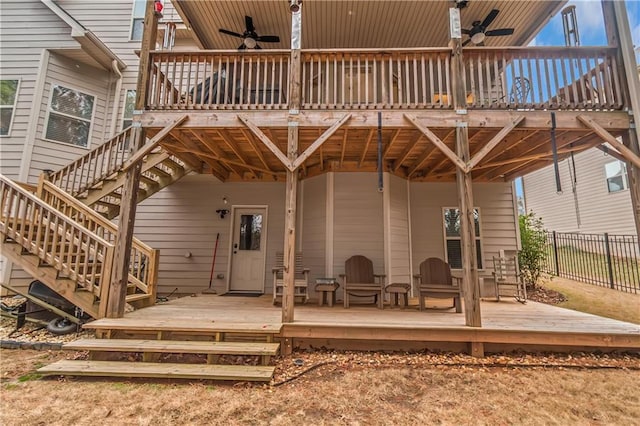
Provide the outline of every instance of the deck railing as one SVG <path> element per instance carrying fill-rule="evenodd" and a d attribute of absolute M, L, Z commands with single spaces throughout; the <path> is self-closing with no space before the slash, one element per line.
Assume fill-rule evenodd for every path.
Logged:
<path fill-rule="evenodd" d="M 467 108 L 508 109 L 618 109 L 624 106 L 614 48 L 602 47 L 553 47 L 497 48 L 476 47 L 463 50 Z M 451 50 L 447 48 L 425 48 L 421 49 L 341 49 L 329 51 L 302 50 L 302 109 L 409 109 L 452 108 Z M 152 52 L 146 103 L 146 108 L 153 110 L 266 109 L 288 109 L 287 93 L 289 78 L 290 52 L 279 50 L 247 51 L 208 51 L 188 52 L 162 51 Z"/>
<path fill-rule="evenodd" d="M 42 261 L 54 267 L 57 271 L 75 282 L 78 288 L 89 291 L 102 301 L 106 301 L 105 282 L 109 282 L 114 251 L 114 246 L 103 238 L 86 228 L 76 221 L 18 186 L 3 176 L 0 176 L 0 230 L 4 237 L 10 238 L 31 254 L 36 255 Z"/>
<path fill-rule="evenodd" d="M 55 185 L 64 191 L 75 196 L 85 191 L 97 183 L 103 180 L 118 171 L 129 156 L 133 145 L 132 136 L 133 134 L 131 126 L 108 141 L 49 176 L 49 180 Z"/>
<path fill-rule="evenodd" d="M 117 226 L 57 187 L 51 183 L 41 178 L 38 187 L 38 194 L 39 198 L 66 216 L 112 245 L 116 245 L 117 233 Z M 134 237 L 132 242 L 128 281 L 130 285 L 128 294 L 147 294 L 155 298 L 158 270 L 159 251 L 150 247 L 138 239 Z"/>

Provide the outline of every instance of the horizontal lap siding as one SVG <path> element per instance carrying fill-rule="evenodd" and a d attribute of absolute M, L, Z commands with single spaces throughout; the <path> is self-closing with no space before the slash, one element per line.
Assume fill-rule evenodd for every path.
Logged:
<path fill-rule="evenodd" d="M 429 257 L 445 258 L 444 232 L 443 225 L 443 207 L 458 207 L 456 183 L 411 183 L 411 198 L 412 242 L 414 273 L 418 269 L 421 262 Z M 491 269 L 492 257 L 498 255 L 500 250 L 513 251 L 517 250 L 515 208 L 513 200 L 512 185 L 508 182 L 491 184 L 473 184 L 474 203 L 480 210 L 480 215 L 484 269 Z"/>
<path fill-rule="evenodd" d="M 389 178 L 389 188 L 384 189 L 390 192 L 390 228 L 389 232 L 390 244 L 390 266 L 388 282 L 411 283 L 410 258 L 409 235 L 408 208 L 408 201 L 407 182 L 403 179 L 390 175 Z"/>
<path fill-rule="evenodd" d="M 305 267 L 310 269 L 309 277 L 310 283 L 315 283 L 315 279 L 326 275 L 325 268 L 326 232 L 326 205 L 327 183 L 327 174 L 302 181 L 302 185 L 304 185 L 303 194 L 302 243 L 303 262 Z M 314 284 L 311 284 L 312 289 Z"/>
<path fill-rule="evenodd" d="M 526 207 L 528 211 L 532 210 L 536 216 L 542 217 L 545 228 L 562 232 L 629 234 L 636 234 L 630 193 L 629 189 L 613 193 L 608 192 L 606 181 L 605 164 L 616 160 L 595 148 L 574 156 L 576 169 L 577 183 L 576 187 L 580 222 L 579 223 L 569 171 L 569 159 L 558 163 L 561 172 L 562 194 L 556 194 L 554 167 L 550 166 L 525 176 L 523 180 Z"/>
<path fill-rule="evenodd" d="M 45 6 L 39 1 L 2 0 L 0 19 L 0 38 L 2 42 L 2 57 L 0 61 L 0 75 L 2 79 L 20 79 L 16 109 L 14 113 L 10 136 L 0 138 L 0 172 L 10 178 L 15 179 L 19 177 L 21 160 L 30 123 L 29 122 L 38 70 L 43 49 L 50 47 L 71 47 L 79 45 L 71 37 L 68 25 L 61 21 Z"/>
<path fill-rule="evenodd" d="M 335 173 L 334 207 L 334 275 L 343 274 L 345 261 L 353 255 L 363 255 L 372 260 L 375 273 L 380 274 L 384 273 L 384 243 L 383 220 L 383 195 L 378 191 L 377 175 L 373 173 Z"/>
<path fill-rule="evenodd" d="M 271 269 L 275 263 L 275 251 L 282 251 L 284 231 L 284 198 L 285 186 L 281 183 L 220 183 L 209 175 L 190 175 L 173 185 L 162 190 L 140 204 L 137 210 L 135 230 L 136 237 L 160 251 L 159 292 L 167 294 L 177 288 L 177 293 L 196 293 L 208 288 L 216 233 L 220 233 L 215 265 L 213 286 L 218 293 L 225 292 L 231 240 L 230 236 L 232 216 L 228 214 L 223 220 L 214 212 L 219 209 L 243 205 L 268 205 L 267 244 L 267 255 L 265 271 L 265 291 L 271 293 Z M 227 197 L 229 204 L 223 205 L 222 198 Z M 217 274 L 223 274 L 226 279 L 216 279 Z M 191 257 L 186 257 L 186 253 L 191 253 Z"/>

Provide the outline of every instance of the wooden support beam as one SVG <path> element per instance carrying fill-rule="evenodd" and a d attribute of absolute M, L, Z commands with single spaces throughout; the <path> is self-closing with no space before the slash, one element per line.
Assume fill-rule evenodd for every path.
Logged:
<path fill-rule="evenodd" d="M 241 174 L 237 169 L 228 163 L 228 157 L 224 151 L 215 143 L 209 138 L 205 136 L 201 130 L 192 129 L 188 131 L 204 146 L 218 158 L 221 164 L 225 167 L 232 173 L 234 173 L 240 176 Z"/>
<path fill-rule="evenodd" d="M 606 154 L 622 162 L 627 162 L 627 160 L 617 151 L 613 148 L 608 147 L 602 144 L 599 144 L 594 147 Z"/>
<path fill-rule="evenodd" d="M 525 118 L 524 115 L 519 115 L 508 125 L 501 130 L 485 145 L 473 156 L 467 165 L 468 172 L 470 171 L 482 161 L 506 136 L 508 134 Z"/>
<path fill-rule="evenodd" d="M 608 143 L 618 150 L 625 159 L 636 167 L 640 168 L 640 156 L 638 155 L 631 149 L 626 146 L 601 126 L 589 117 L 585 115 L 578 115 L 578 119 L 597 134 Z"/>
<path fill-rule="evenodd" d="M 110 273 L 110 282 L 104 284 L 109 286 L 108 291 L 102 292 L 107 295 L 105 315 L 111 318 L 119 318 L 123 316 L 125 307 L 132 245 L 142 162 L 140 157 L 126 168 L 126 176 L 122 191 L 120 210 L 120 218 L 116 238 L 112 269 Z M 141 43 L 140 64 L 138 76 L 135 109 L 140 110 L 144 109 L 149 81 L 150 53 L 155 47 L 158 23 L 158 17 L 155 10 L 153 1 L 147 1 L 145 10 L 143 38 Z M 132 148 L 140 149 L 146 138 L 146 129 L 137 126 L 133 129 L 132 140 Z M 178 124 L 184 121 L 187 117 L 183 117 L 176 120 Z M 175 125 L 165 133 L 168 134 Z M 159 141 L 165 136 L 160 135 Z"/>
<path fill-rule="evenodd" d="M 389 142 L 385 148 L 383 154 L 383 161 L 385 161 L 387 157 L 388 154 L 395 143 L 397 141 L 401 131 L 400 129 L 396 129 L 394 133 Z"/>
<path fill-rule="evenodd" d="M 267 162 L 263 153 L 260 149 L 258 145 L 253 138 L 251 134 L 249 134 L 246 130 L 242 130 L 243 134 L 263 165 L 265 169 L 270 170 L 272 170 L 268 163 Z"/>
<path fill-rule="evenodd" d="M 292 165 L 291 161 L 269 138 L 260 128 L 253 123 L 251 121 L 246 115 L 239 114 L 238 117 L 254 134 L 282 163 L 287 169 L 291 171 L 295 170 Z"/>
<path fill-rule="evenodd" d="M 433 153 L 436 149 L 435 145 L 429 144 L 412 165 L 408 167 L 407 175 L 409 178 L 413 175 L 420 169 Z"/>
<path fill-rule="evenodd" d="M 421 134 L 414 134 L 408 142 L 403 151 L 394 162 L 392 169 L 394 173 L 398 171 L 406 159 L 410 154 L 420 140 L 421 140 L 422 136 Z"/>
<path fill-rule="evenodd" d="M 416 118 L 408 114 L 404 114 L 404 117 L 426 136 L 439 150 L 453 162 L 456 167 L 462 170 L 466 170 L 467 166 L 454 152 L 427 127 L 418 122 Z"/>
<path fill-rule="evenodd" d="M 164 138 L 170 134 L 173 129 L 187 120 L 189 116 L 185 114 L 173 121 L 167 126 L 166 126 L 161 130 L 146 144 L 135 152 L 122 166 L 122 170 L 126 171 L 136 163 L 142 160 L 146 156 L 153 151 Z"/>
<path fill-rule="evenodd" d="M 347 114 L 335 123 L 330 127 L 315 141 L 300 155 L 296 158 L 292 165 L 294 171 L 321 146 L 344 124 L 351 118 L 351 114 L 347 112 Z"/>
<path fill-rule="evenodd" d="M 238 158 L 240 162 L 248 166 L 249 162 L 246 157 L 244 153 L 237 144 L 233 141 L 231 136 L 230 136 L 228 131 L 223 129 L 218 129 L 218 133 L 221 138 L 225 143 Z M 257 174 L 253 173 L 254 177 L 258 178 Z"/>
<path fill-rule="evenodd" d="M 347 129 L 344 129 L 342 141 L 341 153 L 340 164 L 340 168 L 342 168 L 346 151 L 347 141 L 348 134 Z"/>

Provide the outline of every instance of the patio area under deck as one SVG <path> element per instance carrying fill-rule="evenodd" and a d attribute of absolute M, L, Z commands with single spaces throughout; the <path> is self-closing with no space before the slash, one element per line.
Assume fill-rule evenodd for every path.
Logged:
<path fill-rule="evenodd" d="M 524 305 L 512 300 L 493 301 L 483 300 L 481 308 L 483 328 L 465 327 L 465 314 L 458 314 L 445 306 L 420 312 L 414 304 L 403 310 L 386 306 L 384 310 L 365 305 L 345 309 L 341 306 L 319 307 L 313 304 L 297 305 L 295 323 L 281 324 L 281 307 L 272 305 L 270 296 L 242 297 L 198 294 L 173 300 L 126 314 L 124 318 L 99 320 L 120 323 L 126 331 L 153 322 L 164 322 L 185 330 L 191 324 L 204 328 L 209 322 L 212 329 L 223 324 L 253 324 L 257 329 L 282 325 L 278 338 L 293 339 L 293 347 L 322 347 L 342 349 L 377 350 L 416 350 L 425 348 L 468 352 L 471 346 L 479 344 L 484 347 L 484 352 L 497 352 L 517 349 L 561 351 L 574 350 L 586 351 L 603 350 L 640 351 L 640 325 L 633 324 L 530 301 Z M 438 303 L 451 303 L 444 301 L 428 301 L 427 305 L 436 307 Z"/>

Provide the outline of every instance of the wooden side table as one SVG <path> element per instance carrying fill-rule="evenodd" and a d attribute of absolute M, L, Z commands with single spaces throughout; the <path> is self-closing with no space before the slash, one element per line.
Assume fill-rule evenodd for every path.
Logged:
<path fill-rule="evenodd" d="M 408 294 L 412 286 L 408 283 L 392 283 L 385 287 L 385 291 L 391 295 L 390 302 L 391 307 L 396 306 L 400 306 L 401 310 L 408 306 Z M 399 295 L 402 295 L 402 304 L 399 303 Z"/>
<path fill-rule="evenodd" d="M 336 291 L 339 286 L 338 281 L 334 278 L 323 278 L 321 279 L 317 279 L 316 282 L 315 290 L 318 294 L 318 306 L 322 306 L 325 302 L 325 299 L 329 307 L 332 307 L 336 300 Z"/>

